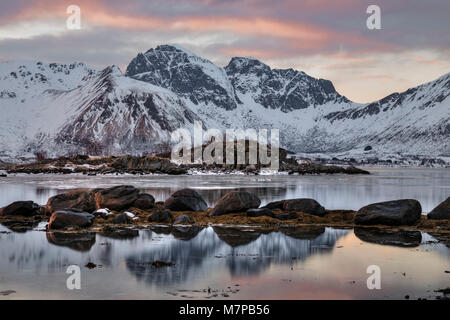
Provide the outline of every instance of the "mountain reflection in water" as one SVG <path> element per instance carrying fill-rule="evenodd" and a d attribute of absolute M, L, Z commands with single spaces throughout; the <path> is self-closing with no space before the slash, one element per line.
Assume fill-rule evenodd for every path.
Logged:
<path fill-rule="evenodd" d="M 408 232 L 399 233 L 369 228 L 353 230 L 343 230 L 313 226 L 298 228 L 281 228 L 276 231 L 270 231 L 257 228 L 235 228 L 220 226 L 204 228 L 197 227 L 165 226 L 154 227 L 150 230 L 140 230 L 137 237 L 125 239 L 111 238 L 92 233 L 66 235 L 58 232 L 30 231 L 16 234 L 0 224 L 0 289 L 16 291 L 5 299 L 35 298 L 58 299 L 117 299 L 182 298 L 186 295 L 202 298 L 207 296 L 209 287 L 219 292 L 238 283 L 240 291 L 233 290 L 232 297 L 239 299 L 285 298 L 289 299 L 346 298 L 402 298 L 406 294 L 417 297 L 433 297 L 434 289 L 439 289 L 448 282 L 447 270 L 450 260 L 450 249 L 426 233 Z M 373 264 L 380 265 L 383 273 L 383 291 L 366 290 L 367 266 Z M 76 291 L 66 289 L 67 269 L 71 265 L 79 265 L 82 273 L 82 290 Z M 154 261 L 171 262 L 172 266 L 157 267 L 151 266 Z M 98 266 L 92 270 L 85 266 L 89 261 Z"/>
<path fill-rule="evenodd" d="M 348 233 L 348 230 L 323 229 L 317 233 L 311 233 L 310 228 L 305 229 L 303 237 L 301 228 L 296 228 L 296 234 L 300 239 L 288 236 L 281 232 L 263 232 L 256 229 L 247 230 L 224 227 L 208 227 L 199 232 L 197 236 L 189 241 L 178 240 L 174 237 L 159 246 L 153 246 L 137 254 L 126 256 L 126 267 L 139 279 L 143 279 L 147 282 L 164 285 L 168 283 L 181 282 L 187 278 L 194 277 L 216 267 L 220 264 L 225 264 L 232 276 L 246 276 L 258 274 L 269 268 L 271 264 L 291 264 L 295 260 L 302 261 L 315 254 L 322 254 L 332 251 L 336 240 Z M 150 265 L 151 261 L 169 261 L 175 263 L 175 268 L 155 268 Z"/>

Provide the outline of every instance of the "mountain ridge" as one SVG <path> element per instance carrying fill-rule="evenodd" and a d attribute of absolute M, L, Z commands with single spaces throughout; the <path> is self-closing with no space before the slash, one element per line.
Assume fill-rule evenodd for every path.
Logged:
<path fill-rule="evenodd" d="M 72 153 L 136 153 L 154 152 L 163 145 L 167 146 L 171 131 L 183 127 L 191 128 L 195 120 L 202 121 L 205 128 L 216 128 L 222 130 L 233 128 L 280 129 L 281 145 L 295 152 L 314 152 L 333 153 L 360 150 L 370 145 L 376 154 L 394 153 L 438 155 L 450 155 L 450 106 L 450 72 L 437 79 L 399 93 L 393 93 L 375 102 L 363 104 L 353 102 L 337 92 L 330 80 L 311 77 L 302 71 L 290 69 L 273 69 L 259 60 L 248 57 L 233 57 L 225 67 L 218 67 L 214 63 L 178 46 L 162 45 L 139 54 L 129 63 L 124 74 L 114 65 L 98 71 L 82 63 L 66 64 L 46 64 L 42 62 L 16 62 L 0 63 L 0 103 L 4 116 L 0 121 L 0 159 L 32 158 L 35 153 L 42 150 L 51 156 Z"/>

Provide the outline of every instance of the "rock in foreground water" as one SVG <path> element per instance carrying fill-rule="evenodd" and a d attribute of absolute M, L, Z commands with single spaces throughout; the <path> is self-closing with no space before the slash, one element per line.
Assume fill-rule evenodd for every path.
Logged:
<path fill-rule="evenodd" d="M 152 195 L 143 193 L 139 193 L 138 197 L 133 204 L 133 207 L 143 210 L 147 210 L 152 208 L 154 207 L 155 199 Z"/>
<path fill-rule="evenodd" d="M 277 209 L 287 211 L 291 211 L 302 212 L 314 215 L 321 216 L 325 215 L 325 208 L 319 204 L 316 200 L 307 198 L 299 198 L 295 199 L 291 199 L 272 202 L 269 203 L 263 208 L 267 208 L 272 210 Z"/>
<path fill-rule="evenodd" d="M 16 201 L 3 208 L 1 211 L 1 215 L 6 216 L 24 216 L 28 217 L 40 214 L 40 206 L 32 201 Z"/>
<path fill-rule="evenodd" d="M 134 203 L 139 197 L 139 190 L 133 186 L 125 185 L 123 186 L 117 186 L 110 188 L 102 189 L 94 194 L 97 209 L 98 208 L 107 208 L 116 211 L 120 211 L 131 207 Z"/>
<path fill-rule="evenodd" d="M 355 216 L 355 224 L 362 225 L 376 225 L 376 224 L 392 226 L 405 225 L 413 225 L 420 219 L 422 211 L 419 201 L 412 199 L 404 199 L 400 200 L 396 200 L 371 204 L 360 209 Z"/>
<path fill-rule="evenodd" d="M 48 199 L 46 206 L 46 209 L 49 214 L 51 214 L 56 211 L 66 209 L 76 209 L 88 212 L 93 212 L 96 208 L 94 197 L 94 191 L 90 189 L 77 189 L 72 191 L 61 194 L 56 195 Z"/>
<path fill-rule="evenodd" d="M 226 194 L 218 201 L 210 216 L 216 216 L 231 213 L 247 211 L 249 209 L 258 208 L 261 202 L 259 198 L 255 195 L 251 193 L 247 192 L 240 191 L 234 191 Z"/>
<path fill-rule="evenodd" d="M 435 208 L 427 215 L 428 219 L 440 220 L 445 219 L 450 219 L 450 198 L 449 196 L 446 200 L 441 203 Z"/>
<path fill-rule="evenodd" d="M 177 191 L 170 196 L 165 202 L 165 207 L 173 211 L 204 211 L 207 209 L 207 205 L 203 198 L 193 189 L 185 188 L 187 189 L 182 189 Z"/>
<path fill-rule="evenodd" d="M 51 215 L 48 226 L 48 230 L 55 229 L 61 229 L 69 227 L 80 227 L 82 228 L 89 227 L 93 224 L 94 220 L 94 215 L 84 212 L 80 210 L 72 209 L 65 210 L 60 210 L 56 211 Z"/>

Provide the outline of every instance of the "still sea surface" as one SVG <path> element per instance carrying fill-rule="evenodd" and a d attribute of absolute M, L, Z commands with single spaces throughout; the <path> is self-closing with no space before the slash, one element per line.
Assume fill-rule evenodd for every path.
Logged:
<path fill-rule="evenodd" d="M 205 228 L 178 228 L 160 227 L 149 230 L 140 230 L 139 237 L 131 239 L 114 239 L 92 234 L 77 242 L 55 238 L 41 229 L 16 234 L 0 224 L 0 299 L 373 299 L 402 299 L 407 295 L 411 298 L 433 298 L 442 295 L 434 290 L 450 287 L 450 253 L 450 249 L 427 233 L 415 234 L 413 243 L 390 241 L 391 245 L 376 243 L 377 234 L 366 236 L 359 231 L 316 227 L 305 229 L 266 231 L 255 228 L 233 229 L 216 226 Z M 261 198 L 262 204 L 276 200 L 299 197 L 313 198 L 329 209 L 356 209 L 373 202 L 405 198 L 419 199 L 425 214 L 450 195 L 450 169 L 384 168 L 369 168 L 370 176 L 331 175 L 303 176 L 279 175 L 275 176 L 217 175 L 173 176 L 145 176 L 13 175 L 0 179 L 0 208 L 16 200 L 31 200 L 44 205 L 50 196 L 78 187 L 104 187 L 122 184 L 133 185 L 155 196 L 157 201 L 163 200 L 176 190 L 187 187 L 195 188 L 211 206 L 226 192 L 236 189 L 254 192 Z M 69 265 L 78 265 L 81 270 L 81 290 L 68 290 L 66 283 L 69 276 L 66 272 Z M 371 265 L 379 266 L 381 271 L 381 289 L 369 290 L 367 286 L 367 268 Z M 155 260 L 171 262 L 172 266 L 156 268 L 150 264 Z M 96 264 L 96 268 L 90 269 L 84 266 L 89 262 Z"/>

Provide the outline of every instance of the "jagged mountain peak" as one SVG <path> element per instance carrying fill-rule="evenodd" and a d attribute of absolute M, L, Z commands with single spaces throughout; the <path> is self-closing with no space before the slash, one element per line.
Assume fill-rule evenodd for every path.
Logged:
<path fill-rule="evenodd" d="M 127 68 L 126 75 L 135 79 L 168 89 L 187 99 L 195 106 L 213 104 L 227 110 L 235 109 L 237 104 L 235 98 L 234 91 L 227 77 L 225 70 L 217 66 L 210 61 L 195 55 L 184 49 L 182 49 L 178 46 L 166 45 L 160 45 L 136 56 L 130 63 Z"/>

